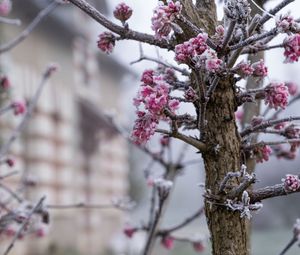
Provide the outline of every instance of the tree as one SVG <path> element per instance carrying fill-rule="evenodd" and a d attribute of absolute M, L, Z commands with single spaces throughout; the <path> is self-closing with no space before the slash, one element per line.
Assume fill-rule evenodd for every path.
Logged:
<path fill-rule="evenodd" d="M 249 225 L 252 211 L 259 210 L 264 199 L 285 195 L 300 191 L 300 183 L 298 175 L 287 175 L 280 184 L 255 190 L 252 185 L 257 181 L 254 172 L 254 161 L 261 163 L 268 160 L 271 153 L 276 156 L 290 159 L 295 157 L 300 140 L 300 129 L 292 122 L 300 119 L 300 116 L 278 117 L 280 113 L 299 98 L 293 83 L 271 82 L 266 86 L 258 86 L 269 73 L 262 59 L 256 62 L 241 60 L 243 56 L 251 55 L 276 48 L 284 48 L 285 63 L 297 62 L 300 55 L 300 38 L 298 21 L 289 15 L 277 15 L 279 11 L 294 0 L 283 0 L 272 9 L 251 17 L 251 10 L 249 2 L 245 0 L 232 1 L 228 0 L 224 2 L 224 18 L 221 22 L 217 20 L 215 1 L 188 0 L 176 1 L 160 1 L 153 14 L 152 25 L 155 36 L 131 30 L 128 22 L 133 10 L 124 3 L 117 6 L 114 12 L 115 18 L 121 21 L 121 25 L 112 22 L 84 0 L 68 0 L 71 4 L 75 5 L 100 24 L 110 30 L 99 35 L 98 48 L 109 54 L 119 40 L 133 40 L 152 45 L 174 52 L 174 56 L 178 66 L 170 65 L 162 60 L 144 56 L 142 49 L 140 60 L 147 59 L 159 63 L 158 70 L 146 70 L 141 77 L 142 84 L 134 101 L 137 111 L 137 118 L 134 125 L 131 140 L 164 166 L 166 170 L 164 176 L 151 182 L 154 192 L 149 222 L 146 226 L 125 229 L 125 234 L 130 237 L 137 231 L 147 231 L 148 235 L 143 255 L 151 254 L 156 237 L 162 237 L 162 244 L 167 248 L 171 248 L 174 238 L 171 234 L 174 230 L 184 226 L 201 214 L 203 210 L 199 210 L 190 218 L 172 229 L 160 229 L 160 221 L 165 210 L 173 182 L 178 173 L 183 167 L 180 160 L 173 162 L 167 162 L 159 155 L 153 154 L 145 145 L 155 132 L 163 134 L 162 147 L 168 147 L 168 138 L 176 138 L 197 149 L 204 161 L 206 178 L 205 185 L 205 213 L 211 237 L 213 255 L 250 254 L 249 237 Z M 238 129 L 236 113 L 239 106 L 263 100 L 269 109 L 260 117 L 253 111 L 245 117 L 242 132 Z M 178 110 L 183 103 L 190 103 L 195 107 L 196 117 L 188 113 L 178 115 Z M 257 135 L 262 133 L 276 134 L 284 139 L 268 142 L 257 140 Z M 280 33 L 288 34 L 283 43 L 275 45 L 269 44 Z M 276 26 L 266 32 L 262 26 L 276 15 Z M 300 226 L 296 225 L 292 244 L 297 240 Z M 169 130 L 159 128 L 159 122 L 168 122 Z M 200 251 L 202 247 L 200 241 L 193 241 L 194 247 Z M 190 136 L 186 130 L 196 130 L 196 136 Z M 177 97 L 173 96 L 174 91 L 180 91 L 183 96 Z M 251 85 L 244 87 L 241 81 L 245 80 Z M 282 144 L 286 144 L 291 147 L 287 150 Z M 275 109 L 275 113 L 270 114 L 270 109 Z M 249 119 L 249 126 L 244 124 Z M 188 69 L 182 68 L 183 63 Z M 289 102 L 288 96 L 293 96 Z M 159 200 L 155 201 L 157 193 Z M 157 202 L 158 209 L 154 210 Z M 289 246 L 281 254 L 285 253 Z"/>

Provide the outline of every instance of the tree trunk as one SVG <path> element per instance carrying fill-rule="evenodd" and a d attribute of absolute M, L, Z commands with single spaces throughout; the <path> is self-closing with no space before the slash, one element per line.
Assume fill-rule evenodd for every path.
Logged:
<path fill-rule="evenodd" d="M 236 109 L 234 90 L 233 86 L 234 82 L 231 76 L 227 78 L 221 79 L 213 95 L 208 103 L 206 112 L 207 128 L 205 131 L 205 141 L 211 149 L 203 154 L 206 176 L 206 189 L 216 195 L 219 191 L 220 183 L 229 171 L 239 171 L 241 166 L 240 151 L 240 138 L 235 121 L 234 113 Z M 207 201 L 205 203 L 207 221 L 211 236 L 212 247 L 213 255 L 249 255 L 248 244 L 248 230 L 245 219 L 240 217 L 240 213 L 231 211 L 220 205 L 212 204 Z"/>

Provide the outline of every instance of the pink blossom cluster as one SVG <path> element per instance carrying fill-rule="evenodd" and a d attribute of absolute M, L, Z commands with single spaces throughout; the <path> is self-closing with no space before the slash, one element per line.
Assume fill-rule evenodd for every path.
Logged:
<path fill-rule="evenodd" d="M 12 4 L 11 0 L 0 0 L 0 15 L 6 16 L 7 15 L 10 13 L 12 8 Z"/>
<path fill-rule="evenodd" d="M 294 19 L 288 12 L 287 14 L 281 15 L 276 19 L 276 25 L 279 32 L 284 33 L 296 32 L 299 30 L 299 26 L 297 22 Z"/>
<path fill-rule="evenodd" d="M 156 38 L 160 39 L 163 38 L 167 38 L 172 30 L 172 23 L 176 17 L 178 15 L 179 15 L 182 9 L 182 6 L 179 1 L 174 2 L 169 0 L 166 6 L 162 1 L 159 1 L 158 6 L 154 9 L 154 13 L 152 19 L 151 18 L 152 24 L 152 29 L 153 31 L 154 29 Z"/>
<path fill-rule="evenodd" d="M 26 112 L 26 103 L 22 101 L 16 101 L 12 103 L 11 105 L 12 109 L 13 107 L 14 115 L 17 115 L 15 116 L 23 114 Z"/>
<path fill-rule="evenodd" d="M 167 83 L 162 75 L 151 75 L 153 74 L 151 70 L 146 70 L 142 76 L 142 80 L 147 82 L 141 85 L 141 87 L 134 99 L 134 105 L 138 108 L 137 112 L 137 119 L 133 128 L 132 136 L 133 140 L 136 144 L 145 144 L 150 138 L 154 133 L 157 126 L 159 122 L 159 120 L 166 119 L 164 112 L 165 109 L 169 109 L 171 112 L 175 112 L 179 106 L 179 101 L 175 99 L 170 99 L 169 94 L 170 91 L 169 84 Z M 140 106 L 144 108 L 144 110 L 139 110 Z"/>
<path fill-rule="evenodd" d="M 115 18 L 119 20 L 123 23 L 129 19 L 132 15 L 133 11 L 130 7 L 123 2 L 119 4 L 115 7 L 115 8 L 113 12 Z"/>
<path fill-rule="evenodd" d="M 298 92 L 298 85 L 294 82 L 285 82 L 286 87 L 287 86 L 289 94 L 292 96 L 295 96 Z"/>
<path fill-rule="evenodd" d="M 200 65 L 198 66 L 203 67 L 209 72 L 214 72 L 212 73 L 219 71 L 223 62 L 222 61 L 222 60 L 218 58 L 216 52 L 210 49 L 207 49 L 199 58 L 199 60 L 196 65 Z"/>
<path fill-rule="evenodd" d="M 294 34 L 294 35 L 287 37 L 284 41 L 284 47 L 285 51 L 284 52 L 284 56 L 286 57 L 285 62 L 288 63 L 292 63 L 298 61 L 300 54 L 300 34 Z"/>
<path fill-rule="evenodd" d="M 300 137 L 300 128 L 293 124 L 291 124 L 285 128 L 283 132 L 283 134 L 286 138 L 291 139 L 295 139 Z"/>
<path fill-rule="evenodd" d="M 284 184 L 284 188 L 286 192 L 288 192 L 297 191 L 300 187 L 300 181 L 298 176 L 296 175 L 287 174 L 285 178 L 283 179 L 282 180 Z"/>
<path fill-rule="evenodd" d="M 239 63 L 234 69 L 234 71 L 242 77 L 244 77 L 252 75 L 254 71 L 254 69 L 251 65 L 250 62 L 247 62 L 243 61 Z"/>
<path fill-rule="evenodd" d="M 201 33 L 196 37 L 189 40 L 181 44 L 176 45 L 175 50 L 175 60 L 179 63 L 188 63 L 194 58 L 192 57 L 198 56 L 204 53 L 208 48 L 207 44 L 206 43 L 208 36 L 206 33 Z"/>
<path fill-rule="evenodd" d="M 269 105 L 268 106 L 277 110 L 279 107 L 283 109 L 285 109 L 288 103 L 288 99 L 289 95 L 288 89 L 285 85 L 284 83 L 272 82 L 274 83 L 269 84 L 265 89 L 265 104 Z"/>
<path fill-rule="evenodd" d="M 265 65 L 264 61 L 262 60 L 259 61 L 255 63 L 253 63 L 251 67 L 253 68 L 253 76 L 260 78 L 263 78 L 268 75 L 268 69 Z"/>
<path fill-rule="evenodd" d="M 112 53 L 113 49 L 115 45 L 115 39 L 116 39 L 114 35 L 110 32 L 104 32 L 100 34 L 97 43 L 97 45 L 99 49 L 107 54 Z"/>
<path fill-rule="evenodd" d="M 269 157 L 272 152 L 272 150 L 270 146 L 266 145 L 262 146 L 261 146 L 254 149 L 254 153 L 256 158 L 256 162 L 264 163 L 262 162 L 267 161 L 269 160 Z"/>

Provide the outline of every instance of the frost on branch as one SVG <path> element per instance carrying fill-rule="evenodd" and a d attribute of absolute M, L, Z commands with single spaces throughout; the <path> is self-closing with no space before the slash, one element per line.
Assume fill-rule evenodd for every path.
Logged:
<path fill-rule="evenodd" d="M 171 33 L 172 29 L 172 28 L 176 25 L 172 24 L 176 17 L 178 17 L 181 12 L 182 8 L 182 6 L 179 1 L 174 2 L 170 0 L 169 0 L 167 4 L 166 5 L 161 1 L 159 1 L 158 5 L 154 10 L 153 16 L 151 20 L 152 22 L 152 28 L 155 32 L 155 37 L 159 39 L 164 38 L 168 38 L 169 34 Z"/>

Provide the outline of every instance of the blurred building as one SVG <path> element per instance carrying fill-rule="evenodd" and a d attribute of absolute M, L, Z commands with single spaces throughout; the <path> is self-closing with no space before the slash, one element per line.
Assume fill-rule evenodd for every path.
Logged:
<path fill-rule="evenodd" d="M 1 65 L 9 76 L 13 85 L 12 98 L 30 98 L 34 93 L 41 78 L 42 72 L 49 63 L 54 62 L 60 64 L 59 72 L 53 76 L 47 84 L 39 101 L 35 113 L 22 137 L 14 145 L 11 152 L 17 159 L 17 169 L 22 171 L 22 175 L 13 179 L 16 185 L 24 185 L 24 181 L 34 177 L 37 181 L 36 187 L 26 187 L 25 196 L 31 200 L 36 201 L 44 194 L 47 198 L 47 204 L 70 204 L 80 202 L 95 204 L 110 204 L 112 199 L 127 196 L 127 176 L 128 166 L 126 141 L 108 124 L 99 112 L 114 109 L 117 115 L 121 115 L 122 111 L 119 101 L 121 94 L 120 83 L 127 71 L 118 61 L 99 53 L 95 46 L 98 35 L 93 33 L 94 23 L 80 12 L 67 5 L 53 11 L 24 42 L 8 53 L 1 56 Z M 68 209 L 63 210 L 51 210 L 51 225 L 48 236 L 42 240 L 29 238 L 17 244 L 11 254 L 70 254 L 105 254 L 106 245 L 121 225 L 123 218 L 123 213 L 115 209 L 100 210 Z M 8 41 L 19 34 L 49 1 L 39 0 L 15 0 L 12 17 L 19 17 L 23 23 L 21 28 L 1 25 L 1 37 Z M 9 116 L 2 124 L 2 139 L 7 138 L 20 119 Z M 105 13 L 107 9 L 106 1 L 102 0 L 90 1 Z"/>

